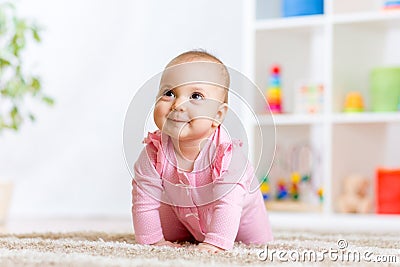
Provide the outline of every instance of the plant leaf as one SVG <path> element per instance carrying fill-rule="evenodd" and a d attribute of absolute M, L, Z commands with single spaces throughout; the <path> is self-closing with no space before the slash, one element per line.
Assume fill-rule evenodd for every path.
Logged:
<path fill-rule="evenodd" d="M 33 95 L 35 95 L 40 91 L 41 87 L 41 83 L 38 77 L 32 77 L 30 84 L 30 88 L 32 92 Z"/>
<path fill-rule="evenodd" d="M 11 62 L 1 57 L 0 58 L 0 68 L 6 67 L 7 66 L 11 66 Z"/>
<path fill-rule="evenodd" d="M 40 34 L 41 30 L 36 24 L 17 16 L 15 6 L 11 3 L 15 0 L 0 0 L 0 98 L 2 104 L 5 100 L 6 105 L 10 103 L 13 105 L 8 112 L 2 114 L 0 109 L 0 132 L 4 129 L 11 129 L 18 130 L 21 124 L 27 119 L 33 121 L 37 120 L 32 112 L 26 113 L 20 113 L 27 97 L 35 98 L 41 102 L 50 105 L 54 105 L 54 101 L 51 97 L 42 95 L 41 90 L 42 87 L 40 77 L 26 74 L 24 60 L 22 56 L 28 42 L 41 42 L 41 38 Z"/>
<path fill-rule="evenodd" d="M 42 98 L 43 102 L 44 102 L 49 105 L 51 106 L 54 105 L 54 100 L 51 98 L 47 96 L 43 96 Z"/>
<path fill-rule="evenodd" d="M 32 27 L 31 29 L 33 38 L 38 42 L 41 42 L 41 39 L 38 28 L 36 27 Z"/>
<path fill-rule="evenodd" d="M 29 113 L 29 118 L 32 122 L 36 121 L 36 119 L 34 115 L 35 114 Z"/>

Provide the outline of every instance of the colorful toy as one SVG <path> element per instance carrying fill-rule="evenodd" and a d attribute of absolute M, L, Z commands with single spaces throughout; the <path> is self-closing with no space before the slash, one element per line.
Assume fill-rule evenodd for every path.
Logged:
<path fill-rule="evenodd" d="M 289 194 L 289 192 L 288 192 L 285 180 L 281 178 L 282 179 L 279 179 L 277 186 L 278 187 L 276 197 L 278 200 L 282 200 L 288 198 Z"/>
<path fill-rule="evenodd" d="M 317 194 L 319 198 L 320 202 L 323 202 L 324 196 L 324 191 L 322 187 L 321 187 L 317 190 Z"/>
<path fill-rule="evenodd" d="M 282 113 L 282 101 L 281 84 L 280 71 L 281 73 L 280 67 L 277 65 L 273 65 L 270 72 L 269 83 L 268 88 L 266 93 L 267 97 L 267 101 L 269 106 L 269 110 L 273 113 Z"/>
<path fill-rule="evenodd" d="M 386 0 L 388 1 L 385 1 L 383 9 L 386 10 L 400 10 L 400 1 L 390 0 Z"/>
<path fill-rule="evenodd" d="M 301 177 L 299 173 L 298 172 L 294 172 L 291 177 L 291 181 L 290 196 L 293 198 L 291 199 L 298 200 L 299 198 L 299 184 L 301 181 Z"/>
<path fill-rule="evenodd" d="M 369 213 L 372 209 L 372 201 L 368 193 L 370 187 L 370 183 L 368 179 L 362 176 L 358 175 L 350 175 L 344 179 L 343 184 L 343 191 L 339 198 L 337 203 L 337 207 L 340 212 L 347 213 Z"/>
<path fill-rule="evenodd" d="M 360 112 L 364 111 L 364 107 L 362 95 L 358 92 L 350 92 L 346 95 L 344 112 Z"/>
<path fill-rule="evenodd" d="M 318 84 L 316 85 L 304 85 L 300 86 L 296 92 L 295 111 L 298 113 L 319 113 L 323 111 L 324 95 L 324 88 L 322 84 Z"/>
<path fill-rule="evenodd" d="M 316 152 L 306 143 L 299 143 L 289 147 L 292 149 L 284 149 L 284 146 L 278 144 L 277 146 L 274 165 L 269 174 L 271 193 L 277 200 L 288 200 L 286 199 L 312 204 L 318 204 L 320 198 L 316 193 L 319 182 L 317 179 L 313 179 L 311 174 L 318 176 L 319 158 Z"/>
<path fill-rule="evenodd" d="M 270 189 L 269 180 L 268 176 L 265 176 L 262 180 L 262 182 L 260 188 L 261 191 L 263 196 L 264 201 L 265 201 L 269 200 L 271 196 L 270 195 Z"/>

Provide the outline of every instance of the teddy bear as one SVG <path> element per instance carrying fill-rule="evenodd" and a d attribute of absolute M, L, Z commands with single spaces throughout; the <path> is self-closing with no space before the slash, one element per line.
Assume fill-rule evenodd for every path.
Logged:
<path fill-rule="evenodd" d="M 368 213 L 372 211 L 373 202 L 369 194 L 370 184 L 370 180 L 360 175 L 350 175 L 344 179 L 343 184 L 343 193 L 339 197 L 337 204 L 338 211 L 345 213 Z"/>

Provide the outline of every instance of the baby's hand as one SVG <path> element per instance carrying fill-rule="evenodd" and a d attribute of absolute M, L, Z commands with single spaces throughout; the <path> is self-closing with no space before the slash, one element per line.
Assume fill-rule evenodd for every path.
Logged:
<path fill-rule="evenodd" d="M 224 250 L 216 246 L 212 245 L 208 243 L 202 243 L 198 244 L 196 248 L 200 250 L 201 251 L 205 251 L 213 253 L 218 253 L 216 252 L 224 251 Z"/>
<path fill-rule="evenodd" d="M 181 247 L 181 245 L 173 243 L 169 241 L 166 241 L 163 237 L 161 240 L 151 245 L 160 246 L 178 247 Z"/>

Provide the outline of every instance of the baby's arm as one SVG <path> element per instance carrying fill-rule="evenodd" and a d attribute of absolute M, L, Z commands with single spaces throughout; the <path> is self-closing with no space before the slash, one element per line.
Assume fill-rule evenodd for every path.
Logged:
<path fill-rule="evenodd" d="M 232 151 L 231 157 L 228 164 L 224 161 L 229 153 L 224 153 L 221 166 L 225 166 L 221 168 L 220 177 L 215 180 L 213 190 L 216 201 L 213 207 L 213 212 L 210 225 L 206 234 L 204 242 L 223 249 L 231 249 L 238 233 L 242 211 L 246 195 L 248 194 L 248 191 L 251 180 L 254 176 L 253 168 L 251 166 L 249 162 L 240 149 L 234 148 Z"/>
<path fill-rule="evenodd" d="M 135 181 L 133 181 L 132 186 L 133 186 L 132 195 L 133 198 L 132 213 L 134 224 L 136 240 L 141 244 L 149 244 L 157 246 L 161 246 L 180 247 L 180 245 L 165 240 L 162 232 L 160 216 L 158 210 L 160 206 L 160 202 L 150 197 L 139 187 Z"/>
<path fill-rule="evenodd" d="M 159 211 L 162 189 L 161 180 L 157 172 L 156 172 L 149 159 L 148 152 L 150 155 L 152 151 L 144 149 L 140 155 L 134 167 L 135 177 L 132 182 L 132 214 L 136 240 L 140 244 L 154 244 L 163 240 L 164 236 L 163 236 Z"/>
<path fill-rule="evenodd" d="M 246 191 L 240 184 L 236 184 L 232 190 L 225 196 L 216 202 L 213 211 L 211 222 L 209 226 L 208 231 L 205 236 L 204 243 L 212 245 L 219 249 L 223 250 L 232 248 L 236 237 L 238 232 L 241 217 L 242 209 L 242 205 L 246 192 Z"/>
<path fill-rule="evenodd" d="M 139 187 L 134 180 L 132 183 L 132 212 L 133 222 L 136 240 L 140 244 L 153 244 L 163 239 L 161 224 L 158 208 L 160 207 L 160 203 L 149 196 Z"/>

